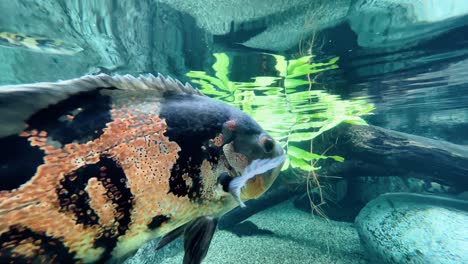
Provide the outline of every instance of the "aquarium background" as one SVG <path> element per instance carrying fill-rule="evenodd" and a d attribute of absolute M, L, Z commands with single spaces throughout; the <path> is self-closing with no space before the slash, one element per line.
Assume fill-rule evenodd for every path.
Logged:
<path fill-rule="evenodd" d="M 468 2 L 463 0 L 436 1 L 382 0 L 280 0 L 276 1 L 254 0 L 200 1 L 196 0 L 80 1 L 57 1 L 1 0 L 0 5 L 0 31 L 17 33 L 63 41 L 83 50 L 70 55 L 36 52 L 23 48 L 0 47 L 0 81 L 1 85 L 61 80 L 97 73 L 137 75 L 147 73 L 168 75 L 183 81 L 194 81 L 186 74 L 192 71 L 202 71 L 214 77 L 215 54 L 224 53 L 230 59 L 228 79 L 233 82 L 251 82 L 255 76 L 278 76 L 273 55 L 280 55 L 289 60 L 314 55 L 309 63 L 323 63 L 337 57 L 336 67 L 313 75 L 313 89 L 323 91 L 342 100 L 365 100 L 374 107 L 370 114 L 361 116 L 369 125 L 431 139 L 459 150 L 461 157 L 468 152 Z M 428 210 L 437 216 L 428 220 L 426 215 L 416 215 L 413 223 L 424 223 L 435 228 L 424 237 L 416 225 L 398 230 L 393 226 L 379 228 L 395 232 L 387 235 L 401 240 L 384 240 L 385 250 L 371 244 L 356 227 L 372 219 L 373 203 L 367 207 L 368 217 L 355 218 L 365 205 L 380 194 L 391 192 L 411 192 L 465 197 L 468 189 L 466 178 L 458 183 L 446 185 L 431 180 L 431 175 L 421 180 L 417 167 L 425 164 L 415 164 L 414 169 L 392 175 L 385 174 L 386 168 L 380 168 L 381 175 L 364 174 L 348 178 L 322 174 L 321 170 L 315 171 L 321 177 L 325 199 L 318 197 L 316 186 L 307 187 L 306 171 L 287 169 L 272 191 L 281 193 L 271 200 L 259 200 L 260 209 L 240 225 L 230 223 L 228 217 L 236 219 L 241 212 L 237 210 L 226 216 L 224 228 L 216 233 L 204 263 L 381 263 L 418 263 L 421 256 L 436 263 L 459 263 L 468 262 L 467 208 L 439 205 L 444 211 L 440 213 L 428 202 L 403 202 L 403 207 L 421 211 Z M 182 263 L 182 246 L 179 240 L 162 251 L 154 251 L 154 242 L 144 247 L 127 263 Z M 325 204 L 317 211 L 310 207 L 310 200 Z M 452 241 L 451 233 L 460 235 L 462 240 Z M 466 159 L 458 164 L 466 170 Z M 308 84 L 297 88 L 307 90 Z M 390 167 L 402 166 L 397 162 Z"/>

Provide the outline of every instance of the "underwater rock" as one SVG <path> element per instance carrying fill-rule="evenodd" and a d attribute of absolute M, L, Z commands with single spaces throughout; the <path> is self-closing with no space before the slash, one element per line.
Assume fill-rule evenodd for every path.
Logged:
<path fill-rule="evenodd" d="M 291 1 L 285 0 L 281 0 L 273 2 L 267 2 L 260 0 L 253 0 L 255 1 L 245 0 L 201 1 L 193 0 L 156 0 L 157 2 L 164 3 L 169 5 L 177 10 L 188 13 L 196 19 L 197 25 L 214 35 L 221 35 L 229 33 L 232 29 L 231 27 L 240 23 L 259 19 L 282 11 L 291 8 L 303 6 L 309 2 L 304 0 L 295 0 Z"/>
<path fill-rule="evenodd" d="M 422 40 L 426 40 L 464 24 L 468 23 L 468 19 L 461 17 L 468 14 L 468 1 L 448 0 L 442 5 L 437 1 L 385 0 L 357 0 L 353 5 L 348 16 L 349 23 L 354 32 L 358 35 L 358 44 L 363 47 L 395 47 L 406 48 L 410 45 L 416 44 Z"/>
<path fill-rule="evenodd" d="M 267 2 L 261 0 L 247 1 L 226 0 L 220 1 L 172 0 L 157 0 L 157 2 L 168 4 L 175 9 L 193 16 L 199 26 L 213 35 L 223 35 L 233 43 L 238 43 L 251 48 L 271 50 L 276 52 L 291 49 L 313 33 L 335 26 L 341 23 L 349 23 L 358 38 L 358 44 L 363 47 L 393 47 L 399 49 L 436 36 L 467 23 L 462 16 L 468 14 L 468 5 L 467 1 L 449 0 L 443 7 L 435 3 L 428 3 L 424 1 L 394 0 L 375 1 L 363 0 L 354 1 L 348 0 L 327 1 L 323 0 L 282 0 Z"/>
<path fill-rule="evenodd" d="M 350 0 L 320 1 L 322 0 L 308 1 L 306 0 L 307 4 L 294 9 L 287 9 L 276 14 L 267 19 L 266 21 L 276 21 L 272 23 L 270 22 L 264 31 L 241 44 L 252 48 L 267 49 L 275 51 L 284 51 L 293 48 L 298 45 L 308 37 L 314 33 L 323 29 L 335 26 L 345 21 L 350 5 Z"/>
<path fill-rule="evenodd" d="M 466 263 L 468 259 L 468 226 L 468 202 L 463 200 L 427 195 L 400 193 L 382 195 L 368 204 L 360 213 L 356 219 L 356 226 L 363 246 L 372 260 L 378 263 Z"/>
<path fill-rule="evenodd" d="M 283 51 L 291 48 L 298 44 L 300 40 L 309 35 L 315 30 L 319 30 L 336 25 L 345 19 L 350 6 L 351 0 L 328 1 L 324 0 L 284 0 L 270 1 L 256 0 L 252 1 L 248 0 L 199 1 L 194 0 L 156 0 L 159 2 L 167 4 L 178 10 L 189 14 L 195 18 L 197 25 L 214 35 L 228 35 L 239 32 L 244 41 L 234 41 L 240 42 L 247 47 L 277 51 Z"/>

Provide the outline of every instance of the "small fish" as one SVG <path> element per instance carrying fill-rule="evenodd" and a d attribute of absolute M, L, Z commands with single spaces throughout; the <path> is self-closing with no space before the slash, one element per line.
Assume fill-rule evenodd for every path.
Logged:
<path fill-rule="evenodd" d="M 17 262 L 92 263 L 121 262 L 136 251 L 145 242 L 162 236 L 157 248 L 161 248 L 180 236 L 184 237 L 184 263 L 200 263 L 206 254 L 220 216 L 247 200 L 257 198 L 269 188 L 278 175 L 285 158 L 283 149 L 250 117 L 236 108 L 204 96 L 198 90 L 170 78 L 150 75 L 136 77 L 101 74 L 53 83 L 39 83 L 0 87 L 0 185 L 0 263 Z"/>
<path fill-rule="evenodd" d="M 82 51 L 84 49 L 77 45 L 72 43 L 68 43 L 61 40 L 47 38 L 41 37 L 35 37 L 22 34 L 18 33 L 4 32 L 0 32 L 0 46 L 11 48 L 20 48 L 31 51 L 35 52 L 52 54 L 65 55 L 73 55 Z"/>

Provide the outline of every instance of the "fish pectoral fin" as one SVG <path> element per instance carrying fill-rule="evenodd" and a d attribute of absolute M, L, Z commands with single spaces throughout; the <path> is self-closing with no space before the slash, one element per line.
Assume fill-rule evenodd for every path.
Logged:
<path fill-rule="evenodd" d="M 196 219 L 189 223 L 185 229 L 184 236 L 184 249 L 185 253 L 184 255 L 183 264 L 199 264 L 203 260 L 206 255 L 208 250 L 214 233 L 216 229 L 217 223 L 217 219 L 212 217 L 207 216 L 203 216 Z"/>
<path fill-rule="evenodd" d="M 185 225 L 181 226 L 165 235 L 163 237 L 158 243 L 156 250 L 160 249 L 176 239 L 183 233 L 184 235 L 184 255 L 183 264 L 200 264 L 206 255 L 217 225 L 217 219 L 209 216 L 202 216 Z"/>
<path fill-rule="evenodd" d="M 158 250 L 165 246 L 176 239 L 181 235 L 182 235 L 186 227 L 186 225 L 183 225 L 175 229 L 163 236 L 161 240 L 158 243 L 156 247 L 156 250 Z"/>
<path fill-rule="evenodd" d="M 220 174 L 217 179 L 217 183 L 221 185 L 224 192 L 229 192 L 229 184 L 232 179 L 234 179 L 226 172 L 224 172 Z"/>

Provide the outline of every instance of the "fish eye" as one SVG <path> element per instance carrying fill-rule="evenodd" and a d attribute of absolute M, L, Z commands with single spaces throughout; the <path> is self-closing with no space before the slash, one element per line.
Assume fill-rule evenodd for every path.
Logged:
<path fill-rule="evenodd" d="M 273 140 L 274 139 L 272 139 L 268 137 L 263 137 L 260 139 L 260 143 L 264 149 L 265 152 L 268 153 L 272 152 L 272 151 L 274 148 L 275 144 Z"/>

